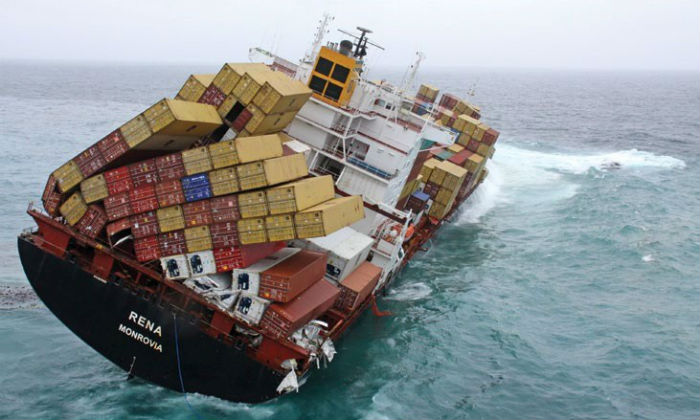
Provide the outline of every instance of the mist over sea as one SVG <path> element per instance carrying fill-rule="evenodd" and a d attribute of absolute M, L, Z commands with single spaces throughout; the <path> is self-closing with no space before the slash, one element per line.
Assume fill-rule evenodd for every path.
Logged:
<path fill-rule="evenodd" d="M 127 381 L 124 373 L 78 339 L 47 310 L 30 289 L 17 257 L 16 236 L 33 222 L 25 213 L 29 200 L 38 203 L 47 175 L 62 163 L 162 97 L 172 97 L 190 73 L 214 73 L 219 66 L 158 66 L 0 62 L 0 150 L 0 418 L 174 418 L 339 418 L 447 418 L 649 418 L 698 419 L 700 413 L 700 83 L 695 72 L 599 72 L 449 69 L 420 71 L 419 79 L 464 97 L 474 87 L 472 101 L 482 107 L 483 120 L 501 132 L 487 180 L 433 240 L 430 249 L 415 258 L 378 305 L 394 316 L 379 318 L 367 312 L 336 346 L 339 353 L 329 368 L 315 372 L 299 392 L 259 405 L 238 404 L 199 395 L 188 395 L 191 411 L 182 395 L 138 380 Z M 400 81 L 403 71 L 371 70 L 370 78 Z"/>

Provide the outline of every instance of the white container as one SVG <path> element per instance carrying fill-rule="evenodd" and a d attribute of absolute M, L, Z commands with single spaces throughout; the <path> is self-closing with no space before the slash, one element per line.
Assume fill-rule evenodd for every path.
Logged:
<path fill-rule="evenodd" d="M 222 290 L 213 290 L 207 293 L 205 297 L 211 302 L 223 309 L 227 311 L 233 310 L 238 297 L 240 295 L 240 291 L 236 290 L 233 290 L 229 288 Z"/>
<path fill-rule="evenodd" d="M 251 325 L 257 325 L 263 317 L 265 311 L 271 302 L 250 293 L 241 292 L 234 309 L 233 314 L 235 317 Z"/>
<path fill-rule="evenodd" d="M 213 251 L 199 251 L 201 252 L 190 253 L 186 254 L 191 277 L 203 276 L 216 273 L 216 266 L 213 254 Z"/>
<path fill-rule="evenodd" d="M 164 257 L 160 259 L 161 265 L 166 278 L 171 280 L 184 279 L 191 277 L 186 255 L 174 255 L 172 256 Z"/>
<path fill-rule="evenodd" d="M 260 273 L 272 267 L 290 257 L 301 250 L 298 248 L 283 248 L 275 253 L 258 261 L 254 264 L 246 268 L 238 268 L 233 270 L 232 277 L 232 288 L 236 290 L 253 295 L 257 295 L 259 290 L 260 277 Z"/>
<path fill-rule="evenodd" d="M 303 248 L 317 251 L 328 252 L 328 257 L 325 277 L 330 280 L 337 283 L 341 281 L 363 262 L 366 260 L 372 246 L 374 239 L 355 230 L 349 227 L 345 227 L 331 234 L 324 237 L 312 238 L 304 240 L 294 240 L 294 244 Z"/>

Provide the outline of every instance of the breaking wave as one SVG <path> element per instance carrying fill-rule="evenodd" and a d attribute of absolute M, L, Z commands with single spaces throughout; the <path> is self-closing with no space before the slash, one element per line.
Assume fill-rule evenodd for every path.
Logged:
<path fill-rule="evenodd" d="M 406 284 L 396 288 L 392 288 L 387 294 L 386 299 L 400 301 L 412 301 L 426 298 L 432 293 L 432 289 L 427 285 L 421 282 L 416 283 Z"/>

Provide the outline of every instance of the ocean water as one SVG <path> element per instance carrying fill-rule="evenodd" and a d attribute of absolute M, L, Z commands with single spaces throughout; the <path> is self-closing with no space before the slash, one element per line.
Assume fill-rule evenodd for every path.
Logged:
<path fill-rule="evenodd" d="M 0 151 L 0 362 L 0 418 L 373 418 L 663 418 L 688 419 L 700 416 L 700 83 L 695 73 L 507 71 L 462 69 L 423 71 L 420 78 L 461 95 L 476 87 L 472 101 L 482 106 L 485 121 L 501 131 L 495 158 L 489 165 L 490 176 L 457 216 L 438 235 L 427 252 L 417 256 L 378 305 L 394 316 L 378 318 L 367 312 L 337 345 L 339 353 L 329 368 L 315 372 L 299 392 L 259 405 L 238 404 L 199 395 L 188 395 L 191 410 L 182 395 L 136 380 L 127 382 L 125 374 L 73 336 L 34 296 L 23 274 L 16 252 L 16 234 L 33 223 L 24 212 L 29 201 L 38 201 L 48 172 L 162 96 L 172 96 L 189 73 L 217 71 L 217 66 L 121 66 L 7 62 L 0 64 Z M 372 76 L 399 80 L 402 72 L 374 71 Z"/>

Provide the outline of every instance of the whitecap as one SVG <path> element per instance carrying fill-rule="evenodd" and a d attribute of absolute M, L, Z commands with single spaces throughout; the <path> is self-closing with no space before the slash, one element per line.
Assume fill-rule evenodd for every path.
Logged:
<path fill-rule="evenodd" d="M 390 290 L 386 298 L 390 300 L 405 301 L 412 301 L 426 298 L 432 293 L 432 289 L 424 283 L 419 282 L 417 283 L 407 284 Z"/>
<path fill-rule="evenodd" d="M 645 262 L 651 262 L 655 261 L 655 259 L 651 254 L 647 254 L 642 257 L 642 261 Z"/>

